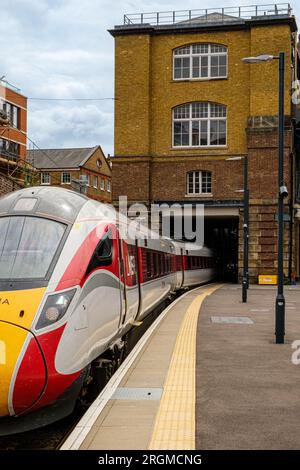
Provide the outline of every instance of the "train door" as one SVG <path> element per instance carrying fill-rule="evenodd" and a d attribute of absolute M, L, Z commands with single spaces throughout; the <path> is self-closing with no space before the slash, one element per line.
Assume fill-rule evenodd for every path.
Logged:
<path fill-rule="evenodd" d="M 123 241 L 119 236 L 118 240 L 119 258 L 119 268 L 120 290 L 120 301 L 121 307 L 120 318 L 120 322 L 119 327 L 121 327 L 124 323 L 126 318 L 127 306 L 127 302 L 126 281 L 125 268 L 123 250 L 124 252 L 123 245 Z"/>
<path fill-rule="evenodd" d="M 177 277 L 177 288 L 181 288 L 183 286 L 184 280 L 184 273 L 183 254 L 183 250 L 184 249 L 180 248 L 180 252 L 176 257 L 176 261 L 177 267 L 176 265 Z"/>
<path fill-rule="evenodd" d="M 123 240 L 120 240 L 119 244 L 120 248 L 120 261 L 122 293 L 123 300 L 122 301 L 122 306 L 121 325 L 129 322 L 133 323 L 138 313 L 140 297 L 139 292 L 138 263 L 138 258 L 137 247 L 135 243 L 127 243 Z"/>

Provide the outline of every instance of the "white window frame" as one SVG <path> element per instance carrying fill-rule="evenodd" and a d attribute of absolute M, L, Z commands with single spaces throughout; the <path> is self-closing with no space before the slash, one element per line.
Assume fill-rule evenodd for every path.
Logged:
<path fill-rule="evenodd" d="M 204 170 L 197 170 L 193 171 L 194 170 L 187 172 L 186 177 L 186 195 L 189 196 L 197 196 L 201 195 L 206 196 L 212 195 L 212 172 Z M 204 174 L 209 175 L 210 179 L 210 192 L 203 192 L 203 182 Z M 189 193 L 189 175 L 192 174 L 193 176 L 193 191 Z M 199 192 L 195 192 L 196 182 L 196 174 L 200 175 L 199 176 Z"/>
<path fill-rule="evenodd" d="M 179 47 L 173 50 L 173 72 L 172 76 L 174 81 L 199 80 L 209 80 L 228 79 L 228 47 L 222 44 L 208 43 L 195 43 L 188 45 Z M 202 57 L 208 57 L 208 75 L 204 77 L 193 77 L 193 57 L 199 57 L 200 62 Z M 217 56 L 226 56 L 226 75 L 212 76 L 211 73 L 211 58 Z M 189 77 L 175 78 L 175 58 L 189 58 Z M 198 45 L 208 45 L 208 53 L 193 53 L 193 47 Z M 211 52 L 212 46 L 217 46 L 224 47 L 226 50 L 223 52 Z M 189 53 L 181 54 L 176 54 L 176 50 L 177 51 L 184 47 L 189 49 Z"/>
<path fill-rule="evenodd" d="M 93 176 L 93 188 L 98 189 L 98 176 Z M 96 185 L 95 183 L 96 180 Z"/>
<path fill-rule="evenodd" d="M 61 184 L 64 185 L 71 185 L 71 173 L 69 172 L 62 172 L 61 175 Z M 64 177 L 65 175 L 69 175 L 69 180 L 68 182 L 64 181 Z"/>
<path fill-rule="evenodd" d="M 41 172 L 41 185 L 51 185 L 51 176 L 50 172 Z M 43 181 L 44 175 L 48 175 L 49 179 L 49 180 L 50 181 L 46 182 Z"/>
<path fill-rule="evenodd" d="M 226 148 L 228 140 L 227 137 L 227 119 L 228 115 L 226 106 L 220 103 L 200 102 L 193 102 L 177 106 L 172 111 L 172 148 L 176 149 L 189 148 Z M 200 138 L 199 141 L 199 145 L 192 145 L 192 133 L 193 135 L 192 122 L 195 121 L 197 122 L 202 121 L 207 121 L 207 145 L 200 145 Z M 189 145 L 175 145 L 174 138 L 175 138 L 174 127 L 174 122 L 183 122 L 181 121 L 189 122 Z M 211 126 L 211 121 L 225 121 L 225 144 L 211 144 L 210 142 L 211 134 L 210 136 Z M 197 103 L 202 103 L 208 105 L 208 113 L 207 117 L 202 117 L 192 118 L 192 105 Z M 189 118 L 174 118 L 175 110 L 181 106 L 185 106 L 189 106 Z M 225 116 L 219 117 L 211 117 L 211 105 L 215 105 L 214 104 L 222 106 L 225 108 Z"/>
<path fill-rule="evenodd" d="M 111 190 L 111 184 L 110 180 L 107 180 L 106 185 L 107 189 L 107 193 L 108 191 L 110 194 Z"/>
<path fill-rule="evenodd" d="M 102 177 L 100 180 L 100 188 L 103 192 L 105 189 L 105 181 Z"/>

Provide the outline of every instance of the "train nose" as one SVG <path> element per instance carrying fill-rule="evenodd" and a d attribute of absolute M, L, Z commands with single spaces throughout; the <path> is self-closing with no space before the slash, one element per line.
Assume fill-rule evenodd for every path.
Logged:
<path fill-rule="evenodd" d="M 46 376 L 44 361 L 40 348 L 34 336 L 26 329 L 10 323 L 0 321 L 0 417 L 19 414 L 30 408 L 39 398 L 45 386 Z"/>

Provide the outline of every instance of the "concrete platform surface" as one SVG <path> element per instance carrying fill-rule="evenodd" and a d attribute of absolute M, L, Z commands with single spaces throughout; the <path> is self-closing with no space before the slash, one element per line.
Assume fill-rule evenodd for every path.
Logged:
<path fill-rule="evenodd" d="M 140 341 L 78 424 L 61 449 L 128 450 L 160 449 L 164 450 L 213 449 L 300 449 L 300 365 L 292 364 L 293 342 L 300 339 L 300 287 L 286 287 L 286 336 L 284 345 L 275 345 L 274 326 L 274 314 L 276 287 L 250 286 L 247 305 L 241 302 L 241 287 L 234 285 L 207 285 L 188 292 L 168 307 L 147 331 Z"/>
<path fill-rule="evenodd" d="M 196 448 L 204 449 L 300 449 L 300 365 L 295 365 L 290 361 L 295 350 L 291 348 L 293 341 L 300 340 L 300 288 L 287 286 L 285 290 L 286 300 L 286 330 L 285 345 L 275 344 L 274 328 L 276 287 L 250 286 L 247 304 L 241 303 L 241 289 L 236 286 L 224 286 L 204 301 L 199 318 L 197 333 L 196 412 Z M 254 324 L 215 323 L 211 321 L 211 316 L 243 316 L 251 319 Z"/>

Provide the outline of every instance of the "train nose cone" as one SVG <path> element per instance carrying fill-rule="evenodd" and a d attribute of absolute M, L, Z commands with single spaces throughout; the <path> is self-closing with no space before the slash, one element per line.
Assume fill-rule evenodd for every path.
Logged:
<path fill-rule="evenodd" d="M 33 335 L 26 329 L 6 322 L 0 321 L 0 417 L 18 414 L 24 412 L 35 403 L 41 394 L 45 385 L 46 374 L 43 357 L 38 344 Z"/>

